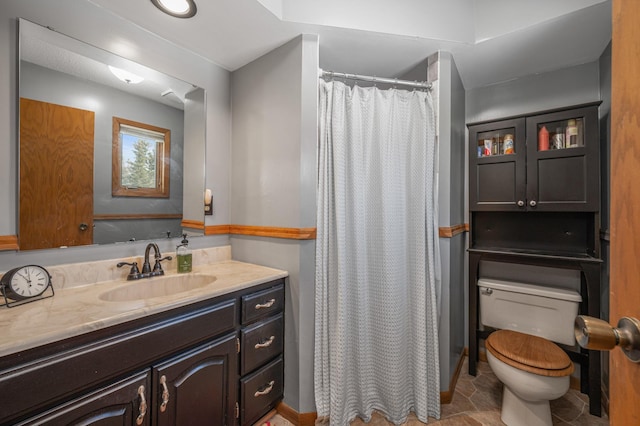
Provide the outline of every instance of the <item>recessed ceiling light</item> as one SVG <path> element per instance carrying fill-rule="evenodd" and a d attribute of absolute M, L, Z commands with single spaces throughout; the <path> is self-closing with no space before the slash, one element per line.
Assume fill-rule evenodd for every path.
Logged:
<path fill-rule="evenodd" d="M 163 12 L 175 17 L 184 18 L 189 18 L 195 15 L 197 11 L 197 8 L 193 0 L 151 0 L 151 2 Z"/>
<path fill-rule="evenodd" d="M 137 84 L 143 81 L 144 78 L 125 70 L 108 65 L 108 69 L 120 80 L 129 84 Z"/>

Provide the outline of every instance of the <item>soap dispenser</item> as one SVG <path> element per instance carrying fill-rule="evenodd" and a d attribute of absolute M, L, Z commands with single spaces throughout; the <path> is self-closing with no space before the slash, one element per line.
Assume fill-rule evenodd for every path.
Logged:
<path fill-rule="evenodd" d="M 187 273 L 192 271 L 192 253 L 188 246 L 187 234 L 183 234 L 183 239 L 176 249 L 177 261 L 177 273 Z"/>

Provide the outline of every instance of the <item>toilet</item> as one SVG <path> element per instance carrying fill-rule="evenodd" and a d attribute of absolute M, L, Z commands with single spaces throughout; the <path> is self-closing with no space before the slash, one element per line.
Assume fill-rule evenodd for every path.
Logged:
<path fill-rule="evenodd" d="M 553 342 L 571 346 L 576 345 L 573 326 L 581 299 L 580 294 L 572 290 L 542 286 L 525 283 L 481 278 L 478 282 L 479 292 L 480 322 L 482 326 L 496 329 L 485 341 L 488 362 L 493 372 L 503 385 L 501 420 L 509 426 L 552 426 L 552 421 L 549 401 L 563 396 L 569 390 L 570 376 L 575 369 L 567 353 Z"/>

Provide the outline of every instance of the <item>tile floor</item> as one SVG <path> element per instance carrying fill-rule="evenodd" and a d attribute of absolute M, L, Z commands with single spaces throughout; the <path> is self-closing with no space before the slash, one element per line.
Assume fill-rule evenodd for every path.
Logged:
<path fill-rule="evenodd" d="M 500 426 L 505 424 L 500 420 L 500 411 L 502 386 L 495 376 L 486 362 L 478 362 L 478 374 L 474 377 L 467 374 L 467 365 L 466 359 L 457 383 L 452 403 L 442 405 L 440 420 L 430 418 L 428 425 L 457 426 Z M 605 415 L 601 418 L 590 415 L 588 411 L 588 397 L 575 390 L 570 390 L 566 395 L 557 400 L 551 401 L 551 408 L 554 426 L 608 426 L 609 422 Z M 360 419 L 354 420 L 350 426 L 392 426 L 380 413 L 374 413 L 370 422 L 366 423 Z M 276 414 L 270 421 L 271 426 L 295 426 Z M 425 425 L 412 414 L 403 426 L 420 426 Z M 326 425 L 329 423 L 317 421 L 316 425 Z"/>

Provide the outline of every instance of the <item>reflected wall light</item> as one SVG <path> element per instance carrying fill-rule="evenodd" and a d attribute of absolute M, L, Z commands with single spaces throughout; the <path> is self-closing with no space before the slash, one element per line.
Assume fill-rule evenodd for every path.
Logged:
<path fill-rule="evenodd" d="M 204 195 L 204 207 L 205 215 L 212 215 L 213 213 L 212 200 L 212 192 L 210 189 L 206 189 Z"/>
<path fill-rule="evenodd" d="M 108 67 L 111 72 L 120 80 L 129 84 L 137 84 L 143 81 L 144 78 L 125 70 L 118 68 L 109 65 Z"/>
<path fill-rule="evenodd" d="M 163 12 L 175 17 L 182 18 L 189 18 L 194 16 L 197 12 L 197 8 L 193 0 L 151 0 L 151 2 Z"/>

